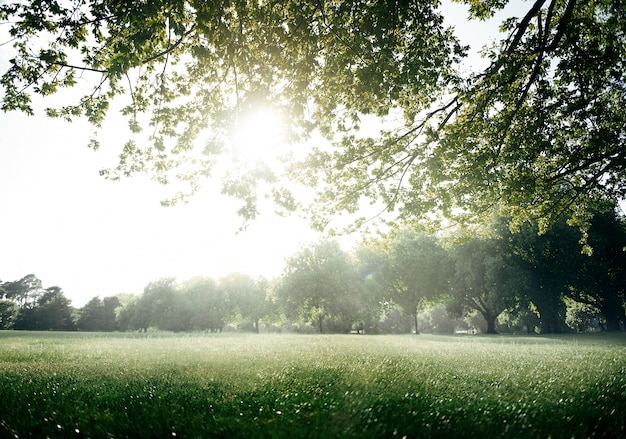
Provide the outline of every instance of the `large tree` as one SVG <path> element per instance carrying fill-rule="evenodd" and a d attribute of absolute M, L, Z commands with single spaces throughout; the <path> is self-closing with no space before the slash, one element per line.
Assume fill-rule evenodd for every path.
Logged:
<path fill-rule="evenodd" d="M 197 188 L 199 177 L 210 175 L 220 154 L 232 152 L 233 135 L 239 123 L 259 107 L 272 107 L 287 120 L 286 142 L 307 138 L 315 129 L 335 143 L 313 150 L 296 174 L 320 190 L 311 217 L 317 225 L 326 226 L 329 214 L 359 209 L 363 197 L 376 199 L 397 218 L 427 220 L 443 215 L 463 221 L 475 221 L 494 210 L 505 211 L 518 223 L 537 216 L 542 230 L 563 214 L 586 228 L 591 210 L 626 193 L 625 103 L 626 99 L 626 11 L 619 0 L 536 0 L 528 3 L 526 13 L 503 21 L 500 38 L 482 52 L 488 66 L 476 72 L 460 67 L 472 35 L 456 35 L 444 23 L 439 0 L 397 1 L 282 0 L 205 2 L 201 1 L 36 0 L 0 5 L 0 20 L 9 22 L 8 31 L 15 50 L 0 81 L 4 91 L 1 109 L 33 112 L 32 94 L 49 95 L 69 86 L 91 87 L 75 102 L 47 111 L 49 115 L 69 119 L 84 115 L 98 128 L 119 95 L 133 138 L 123 146 L 118 167 L 102 172 L 112 178 L 146 171 L 163 183 L 177 177 Z M 245 200 L 240 213 L 249 219 L 257 215 L 256 191 L 261 183 L 283 205 L 293 209 L 295 200 L 264 165 L 254 171 L 241 163 L 224 177 L 224 191 Z M 510 2 L 462 0 L 472 20 L 486 20 Z M 372 139 L 358 134 L 364 116 L 384 117 L 402 115 Z M 147 127 L 145 138 L 137 133 Z"/>
<path fill-rule="evenodd" d="M 521 232 L 511 236 L 512 251 L 518 256 L 519 262 L 525 266 L 532 286 L 527 295 L 539 312 L 543 331 L 550 332 L 564 330 L 565 308 L 563 299 L 567 297 L 579 303 L 598 309 L 606 319 L 607 329 L 615 331 L 625 324 L 624 304 L 626 276 L 626 231 L 624 218 L 617 215 L 615 209 L 597 213 L 591 221 L 587 239 L 594 252 L 588 254 L 580 253 L 579 234 L 563 221 L 558 222 L 547 234 L 539 236 L 529 227 L 522 228 Z"/>
<path fill-rule="evenodd" d="M 578 302 L 595 307 L 600 310 L 606 321 L 606 329 L 610 331 L 617 331 L 621 329 L 626 329 L 626 315 L 625 311 L 626 299 L 626 219 L 617 215 L 615 211 L 611 210 L 594 216 L 589 231 L 589 244 L 594 251 L 591 255 L 579 254 L 580 262 L 579 268 L 576 272 L 577 276 L 569 293 L 572 298 Z"/>
<path fill-rule="evenodd" d="M 474 238 L 452 249 L 455 262 L 455 271 L 448 308 L 453 314 L 461 315 L 470 310 L 478 312 L 484 319 L 487 325 L 486 333 L 492 334 L 496 333 L 496 322 L 499 315 L 506 310 L 513 310 L 519 299 L 528 291 L 527 272 L 511 258 L 506 243 L 499 239 L 484 239 Z"/>
<path fill-rule="evenodd" d="M 530 283 L 527 296 L 538 314 L 541 332 L 545 333 L 562 332 L 568 330 L 565 324 L 566 310 L 564 298 L 570 294 L 572 286 L 577 282 L 585 255 L 581 254 L 580 237 L 576 230 L 569 226 L 563 220 L 558 222 L 545 234 L 538 235 L 535 228 L 532 224 L 528 224 L 521 228 L 518 233 L 510 235 L 510 249 L 526 272 Z"/>

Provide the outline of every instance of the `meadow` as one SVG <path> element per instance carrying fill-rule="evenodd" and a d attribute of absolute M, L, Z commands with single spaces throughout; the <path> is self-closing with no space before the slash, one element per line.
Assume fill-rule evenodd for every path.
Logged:
<path fill-rule="evenodd" d="M 608 336 L 596 335 L 551 337 L 469 336 L 266 335 L 219 334 L 106 334 L 0 331 L 0 437 L 181 438 L 391 438 L 445 437 L 516 438 L 626 437 L 626 336 Z"/>

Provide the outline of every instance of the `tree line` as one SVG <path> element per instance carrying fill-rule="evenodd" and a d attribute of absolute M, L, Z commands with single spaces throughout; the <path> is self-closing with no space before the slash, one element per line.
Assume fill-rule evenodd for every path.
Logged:
<path fill-rule="evenodd" d="M 0 329 L 110 331 L 203 331 L 220 332 L 224 330 L 263 331 L 400 333 L 421 332 L 449 333 L 460 331 L 545 333 L 624 330 L 626 323 L 626 220 L 614 210 L 594 216 L 585 239 L 588 247 L 581 245 L 580 231 L 562 221 L 543 234 L 538 234 L 536 225 L 526 223 L 513 233 L 510 222 L 502 218 L 495 220 L 489 230 L 466 238 L 425 235 L 409 229 L 400 230 L 386 236 L 361 243 L 352 253 L 344 251 L 335 240 L 323 240 L 304 248 L 287 259 L 282 275 L 273 280 L 255 279 L 245 274 L 232 274 L 217 281 L 207 277 L 198 277 L 182 282 L 166 278 L 149 283 L 140 296 L 122 295 L 92 299 L 80 309 L 75 309 L 59 287 L 43 288 L 40 280 L 32 273 L 17 281 L 0 283 Z"/>

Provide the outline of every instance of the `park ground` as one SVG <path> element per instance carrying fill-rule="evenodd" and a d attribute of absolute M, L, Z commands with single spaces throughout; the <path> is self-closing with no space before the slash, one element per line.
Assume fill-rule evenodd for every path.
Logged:
<path fill-rule="evenodd" d="M 81 333 L 0 331 L 0 437 L 181 438 L 311 437 L 364 438 L 395 437 L 513 437 L 517 438 L 626 437 L 626 336 L 597 334 L 550 336 L 404 336 L 253 334 Z"/>

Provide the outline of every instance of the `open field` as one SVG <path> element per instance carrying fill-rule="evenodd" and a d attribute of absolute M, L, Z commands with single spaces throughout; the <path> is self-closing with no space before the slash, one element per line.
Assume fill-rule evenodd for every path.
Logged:
<path fill-rule="evenodd" d="M 0 437 L 82 437 L 103 438 L 148 437 L 158 438 L 321 437 L 359 438 L 422 437 L 524 437 L 541 438 L 626 437 L 626 336 L 509 337 L 368 336 L 228 335 L 36 333 L 0 331 Z"/>

